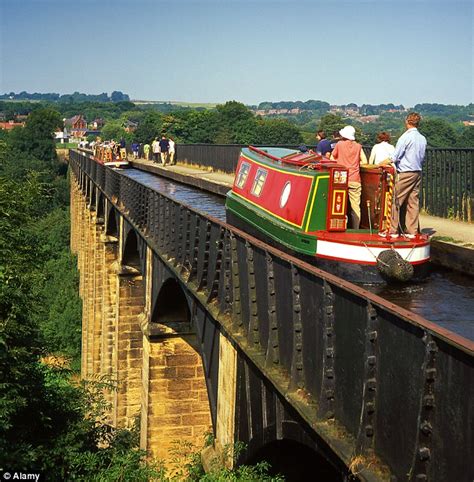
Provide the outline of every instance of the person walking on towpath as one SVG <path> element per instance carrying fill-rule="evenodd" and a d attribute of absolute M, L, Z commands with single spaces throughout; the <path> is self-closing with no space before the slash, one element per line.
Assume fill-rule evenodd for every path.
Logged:
<path fill-rule="evenodd" d="M 419 113 L 413 112 L 408 114 L 405 120 L 405 126 L 406 130 L 399 139 L 396 145 L 394 153 L 387 159 L 382 164 L 394 163 L 397 173 L 394 190 L 394 201 L 392 204 L 391 223 L 389 232 L 380 233 L 381 236 L 388 236 L 395 238 L 399 236 L 399 226 L 405 225 L 406 229 L 405 237 L 413 238 L 418 234 L 419 226 L 419 194 L 421 183 L 422 165 L 424 161 L 427 143 L 426 138 L 417 130 L 422 117 Z M 400 222 L 400 210 L 406 204 L 406 212 L 404 221 Z"/>
<path fill-rule="evenodd" d="M 170 138 L 168 139 L 169 143 L 169 153 L 170 165 L 176 164 L 175 163 L 175 142 Z"/>
<path fill-rule="evenodd" d="M 143 147 L 144 156 L 145 160 L 149 161 L 150 148 L 150 144 L 147 142 L 146 142 Z"/>
<path fill-rule="evenodd" d="M 152 147 L 153 159 L 154 162 L 158 163 L 160 151 L 160 147 L 159 142 L 157 138 L 155 138 L 152 143 Z"/>
<path fill-rule="evenodd" d="M 134 159 L 138 159 L 139 155 L 139 148 L 140 146 L 138 142 L 136 141 L 135 140 L 132 144 L 131 149 L 132 149 L 133 157 Z"/>
<path fill-rule="evenodd" d="M 163 165 L 166 165 L 168 160 L 169 146 L 169 142 L 167 138 L 163 135 L 160 141 L 159 140 L 159 144 L 161 155 L 161 160 Z"/>
<path fill-rule="evenodd" d="M 361 145 L 355 141 L 355 131 L 354 127 L 348 125 L 339 131 L 339 135 L 343 138 L 335 146 L 334 150 L 332 151 L 331 158 L 348 169 L 348 192 L 351 209 L 351 225 L 352 229 L 359 229 L 361 214 L 360 202 L 362 189 L 361 187 L 360 164 L 367 164 L 367 159 Z"/>

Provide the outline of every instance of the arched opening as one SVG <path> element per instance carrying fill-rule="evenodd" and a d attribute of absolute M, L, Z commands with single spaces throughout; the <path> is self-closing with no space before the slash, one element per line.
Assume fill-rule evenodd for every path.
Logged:
<path fill-rule="evenodd" d="M 110 209 L 108 216 L 106 230 L 106 235 L 112 236 L 118 238 L 118 225 L 116 216 L 115 211 L 114 209 Z"/>
<path fill-rule="evenodd" d="M 190 313 L 187 301 L 184 293 L 178 282 L 173 278 L 169 278 L 163 285 L 157 299 L 152 322 L 165 324 L 174 323 L 190 323 Z"/>
<path fill-rule="evenodd" d="M 105 204 L 104 197 L 100 192 L 99 194 L 97 204 L 97 218 L 103 222 L 104 217 L 105 213 Z"/>
<path fill-rule="evenodd" d="M 128 266 L 138 269 L 140 269 L 141 265 L 140 256 L 138 248 L 138 242 L 136 233 L 132 230 L 130 230 L 127 236 L 124 248 L 123 255 L 122 264 Z"/>
<path fill-rule="evenodd" d="M 345 480 L 342 474 L 320 454 L 306 445 L 297 442 L 292 440 L 285 439 L 271 442 L 260 449 L 251 457 L 244 462 L 248 465 L 253 465 L 257 463 L 265 461 L 269 463 L 271 467 L 269 471 L 271 475 L 281 474 L 286 482 L 306 482 L 310 480 L 316 482 L 341 482 Z"/>
<path fill-rule="evenodd" d="M 91 211 L 95 211 L 96 210 L 97 196 L 97 189 L 91 182 L 90 204 L 90 209 Z"/>

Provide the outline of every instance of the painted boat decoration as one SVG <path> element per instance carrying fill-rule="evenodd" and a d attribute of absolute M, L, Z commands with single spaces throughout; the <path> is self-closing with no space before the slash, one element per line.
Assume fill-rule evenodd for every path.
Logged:
<path fill-rule="evenodd" d="M 323 269 L 352 281 L 370 283 L 393 279 L 402 281 L 425 276 L 430 256 L 429 237 L 418 234 L 414 239 L 381 237 L 379 233 L 389 227 L 394 175 L 392 167 L 361 167 L 362 189 L 360 230 L 348 229 L 348 172 L 346 168 L 311 151 L 305 153 L 295 150 L 279 148 L 255 148 L 250 146 L 241 151 L 233 186 L 226 199 L 226 214 L 228 222 L 253 235 L 300 257 Z"/>
<path fill-rule="evenodd" d="M 116 146 L 108 144 L 104 144 L 95 146 L 93 154 L 95 161 L 99 163 L 109 167 L 120 168 L 126 168 L 130 165 L 127 158 L 121 157 L 120 153 L 120 149 Z"/>

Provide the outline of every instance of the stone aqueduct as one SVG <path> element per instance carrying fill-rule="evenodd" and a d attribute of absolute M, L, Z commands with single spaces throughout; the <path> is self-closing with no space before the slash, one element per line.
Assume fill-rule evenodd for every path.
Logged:
<path fill-rule="evenodd" d="M 213 431 L 214 443 L 206 455 L 219 455 L 238 440 L 248 444 L 238 462 L 255 460 L 276 451 L 290 465 L 303 464 L 305 456 L 315 473 L 337 475 L 335 480 L 348 478 L 350 464 L 358 459 L 360 480 L 464 480 L 472 441 L 473 413 L 469 398 L 473 383 L 473 344 L 451 335 L 415 315 L 396 308 L 377 297 L 276 250 L 219 221 L 179 203 L 111 169 L 98 165 L 85 154 L 71 151 L 71 249 L 78 257 L 83 312 L 81 369 L 83 378 L 106 376 L 117 381 L 119 388 L 105 393 L 111 405 L 110 420 L 115 426 L 129 426 L 139 414 L 141 447 L 157 458 L 168 460 L 175 441 L 188 441 L 200 446 L 206 433 Z"/>

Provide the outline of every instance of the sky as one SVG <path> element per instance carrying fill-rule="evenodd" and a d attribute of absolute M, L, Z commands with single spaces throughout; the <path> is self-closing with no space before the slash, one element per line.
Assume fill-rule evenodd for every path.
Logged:
<path fill-rule="evenodd" d="M 0 0 L 0 93 L 14 91 L 71 93 L 75 91 L 93 94 L 118 90 L 129 94 L 132 99 L 221 103 L 233 99 L 250 105 L 268 101 L 316 99 L 334 104 L 395 103 L 409 107 L 419 103 L 467 104 L 473 101 L 473 2 L 456 0 L 435 1 L 427 0 L 316 0 L 310 1 L 290 0 Z"/>

